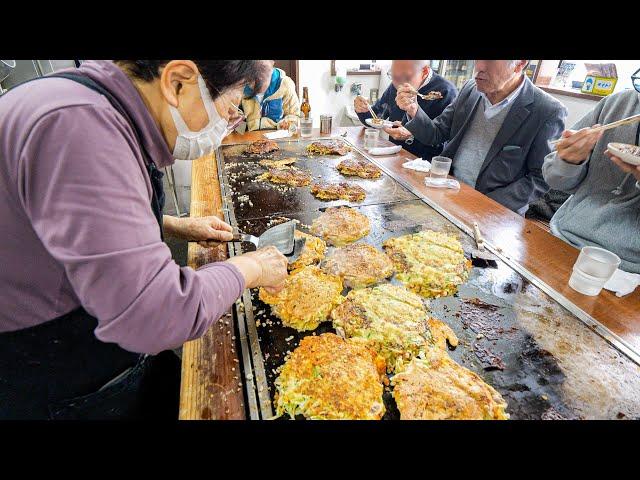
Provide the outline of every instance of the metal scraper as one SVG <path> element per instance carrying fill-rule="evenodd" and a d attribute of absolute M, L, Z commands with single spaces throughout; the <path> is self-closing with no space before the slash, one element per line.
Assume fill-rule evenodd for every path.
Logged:
<path fill-rule="evenodd" d="M 488 267 L 497 268 L 497 257 L 485 249 L 484 239 L 482 236 L 477 222 L 473 222 L 473 226 L 474 236 L 477 246 L 478 247 L 471 252 L 472 261 L 475 266 L 482 267 Z"/>
<path fill-rule="evenodd" d="M 283 255 L 291 255 L 294 251 L 295 244 L 294 237 L 296 222 L 292 220 L 287 222 L 271 227 L 258 237 L 240 232 L 234 232 L 234 237 L 232 241 L 239 242 L 249 242 L 254 244 L 257 249 L 269 246 L 275 246 Z"/>
<path fill-rule="evenodd" d="M 270 228 L 258 237 L 244 233 L 234 228 L 233 238 L 230 242 L 248 242 L 255 245 L 256 249 L 274 245 L 283 255 L 287 256 L 289 264 L 293 262 L 300 256 L 307 239 L 303 238 L 294 239 L 296 221 L 289 221 Z"/>

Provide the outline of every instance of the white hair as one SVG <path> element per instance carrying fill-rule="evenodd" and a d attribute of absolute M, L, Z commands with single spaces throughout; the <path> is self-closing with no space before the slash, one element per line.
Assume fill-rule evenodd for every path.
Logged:
<path fill-rule="evenodd" d="M 522 60 L 508 60 L 509 68 L 513 68 Z M 526 62 L 522 70 L 524 72 L 528 66 L 530 61 L 531 60 L 525 60 Z"/>
<path fill-rule="evenodd" d="M 429 66 L 430 64 L 430 60 L 413 60 L 414 64 L 420 69 L 424 68 L 425 66 Z"/>

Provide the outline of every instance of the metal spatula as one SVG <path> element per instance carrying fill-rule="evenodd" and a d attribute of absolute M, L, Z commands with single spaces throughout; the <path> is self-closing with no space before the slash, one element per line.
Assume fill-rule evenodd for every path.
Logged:
<path fill-rule="evenodd" d="M 235 232 L 233 241 L 249 242 L 254 244 L 258 248 L 262 248 L 268 246 L 275 246 L 283 255 L 287 256 L 289 264 L 293 262 L 298 258 L 304 247 L 306 239 L 302 238 L 294 239 L 296 221 L 290 221 L 274 226 L 267 230 L 259 237 L 257 237 L 239 232 Z"/>
<path fill-rule="evenodd" d="M 482 236 L 477 222 L 473 222 L 474 237 L 478 247 L 471 252 L 472 262 L 475 266 L 482 267 L 488 267 L 497 268 L 497 257 L 489 252 L 485 249 L 484 240 Z"/>
<path fill-rule="evenodd" d="M 234 237 L 232 241 L 237 242 L 249 242 L 254 244 L 257 249 L 269 246 L 275 246 L 283 255 L 289 255 L 293 253 L 295 245 L 294 236 L 296 223 L 292 220 L 275 226 L 270 228 L 258 237 L 240 232 L 234 232 Z"/>

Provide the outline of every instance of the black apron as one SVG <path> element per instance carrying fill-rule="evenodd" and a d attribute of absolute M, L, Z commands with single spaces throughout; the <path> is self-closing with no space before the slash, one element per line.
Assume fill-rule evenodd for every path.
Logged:
<path fill-rule="evenodd" d="M 127 351 L 115 344 L 102 342 L 95 337 L 94 331 L 99 321 L 81 307 L 62 316 L 38 325 L 16 331 L 0 333 L 0 420 L 9 419 L 130 419 L 147 418 L 159 410 L 152 405 L 164 400 L 152 397 L 157 394 L 170 394 L 170 389 L 158 387 L 157 382 L 159 375 L 152 372 L 153 366 L 161 356 L 153 357 Z M 34 81 L 53 77 L 64 78 L 77 82 L 105 96 L 119 113 L 128 121 L 136 135 L 144 156 L 153 191 L 151 207 L 162 231 L 162 212 L 165 198 L 162 181 L 163 173 L 157 169 L 145 149 L 135 124 L 119 101 L 101 85 L 88 77 L 75 73 L 61 73 L 29 80 Z M 160 363 L 168 364 L 166 358 Z M 172 368 L 175 375 L 175 364 Z"/>

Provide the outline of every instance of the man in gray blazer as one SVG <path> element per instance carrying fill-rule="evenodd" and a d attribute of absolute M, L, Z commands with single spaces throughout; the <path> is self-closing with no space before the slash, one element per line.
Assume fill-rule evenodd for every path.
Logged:
<path fill-rule="evenodd" d="M 558 138 L 563 131 L 567 110 L 561 103 L 532 84 L 524 73 L 528 60 L 475 60 L 474 78 L 466 83 L 455 100 L 439 116 L 432 120 L 417 105 L 415 93 L 408 84 L 399 87 L 396 99 L 398 106 L 406 112 L 407 121 L 404 126 L 421 142 L 428 145 L 435 145 L 447 142 L 441 155 L 453 159 L 452 172 L 454 176 L 508 208 L 524 216 L 529 204 L 543 195 L 549 188 L 542 175 L 541 169 L 545 156 L 552 150 L 548 140 Z"/>

